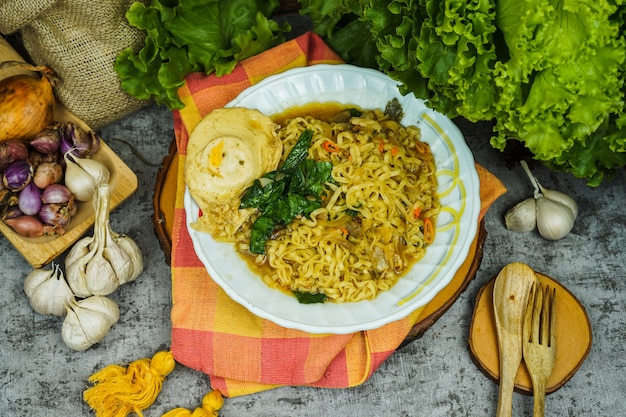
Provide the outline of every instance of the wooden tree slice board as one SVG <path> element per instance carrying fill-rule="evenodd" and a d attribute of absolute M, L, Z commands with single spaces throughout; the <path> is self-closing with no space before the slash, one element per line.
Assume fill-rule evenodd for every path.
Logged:
<path fill-rule="evenodd" d="M 419 320 L 413 327 L 403 342 L 401 347 L 418 338 L 444 314 L 457 299 L 474 277 L 482 259 L 483 245 L 487 235 L 483 221 L 479 226 L 477 235 L 470 249 L 468 257 L 451 282 L 426 305 Z M 167 263 L 171 264 L 172 232 L 174 221 L 175 197 L 178 185 L 178 168 L 179 160 L 175 141 L 172 140 L 168 154 L 164 158 L 155 183 L 153 198 L 153 207 L 152 224 L 166 258 Z"/>
<path fill-rule="evenodd" d="M 578 370 L 588 355 L 592 342 L 592 329 L 585 309 L 568 289 L 552 278 L 534 271 L 541 283 L 556 287 L 556 297 L 555 306 L 556 316 L 555 320 L 556 334 L 556 360 L 555 367 L 547 383 L 546 393 L 551 393 L 563 386 Z M 479 290 L 476 301 L 469 333 L 469 346 L 472 357 L 477 366 L 489 377 L 495 381 L 499 382 L 499 361 L 497 336 L 493 305 L 493 294 L 494 278 Z M 532 383 L 526 367 L 522 361 L 517 373 L 515 381 L 515 391 L 526 394 L 532 394 Z"/>

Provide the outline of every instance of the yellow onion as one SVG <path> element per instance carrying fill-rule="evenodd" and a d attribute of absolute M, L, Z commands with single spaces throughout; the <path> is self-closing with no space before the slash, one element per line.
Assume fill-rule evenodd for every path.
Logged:
<path fill-rule="evenodd" d="M 55 108 L 55 100 L 52 87 L 57 81 L 51 70 L 43 66 L 34 66 L 16 61 L 7 61 L 0 64 L 0 69 L 16 66 L 41 73 L 41 77 L 37 78 L 24 74 L 14 75 L 0 81 L 0 141 L 11 139 L 23 140 L 30 140 L 52 122 Z"/>

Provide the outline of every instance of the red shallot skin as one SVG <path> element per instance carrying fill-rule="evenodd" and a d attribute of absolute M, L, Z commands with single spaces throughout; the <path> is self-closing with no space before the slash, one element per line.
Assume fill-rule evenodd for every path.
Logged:
<path fill-rule="evenodd" d="M 16 217 L 22 214 L 18 206 L 18 193 L 13 192 L 7 189 L 0 187 L 0 221 L 9 218 Z"/>
<path fill-rule="evenodd" d="M 45 224 L 62 229 L 68 226 L 71 219 L 70 209 L 68 208 L 66 204 L 61 204 L 51 203 L 49 204 L 43 204 L 41 208 L 38 213 L 39 219 Z"/>
<path fill-rule="evenodd" d="M 75 200 L 74 195 L 72 194 L 69 200 L 66 204 L 66 207 L 71 217 L 75 216 L 77 212 L 77 206 Z"/>
<path fill-rule="evenodd" d="M 48 154 L 39 152 L 38 150 L 31 149 L 28 157 L 28 161 L 35 170 L 40 164 L 48 162 L 62 164 L 63 159 L 60 150 Z"/>
<path fill-rule="evenodd" d="M 49 154 L 54 153 L 60 148 L 61 140 L 61 134 L 63 127 L 62 123 L 55 122 L 47 127 L 36 135 L 29 143 L 34 149 L 44 154 Z"/>
<path fill-rule="evenodd" d="M 43 203 L 48 204 L 50 203 L 65 204 L 73 200 L 73 195 L 68 188 L 61 184 L 51 184 L 43 190 L 42 195 L 42 199 Z"/>
<path fill-rule="evenodd" d="M 37 186 L 32 182 L 31 182 L 19 192 L 18 199 L 18 206 L 21 212 L 27 215 L 34 215 L 38 214 L 42 206 L 41 192 Z"/>
<path fill-rule="evenodd" d="M 101 145 L 101 139 L 94 131 L 90 130 L 86 131 L 74 123 L 67 122 L 61 135 L 61 144 L 60 149 L 62 154 L 64 155 L 69 153 L 70 155 L 83 158 L 88 157 L 96 153 L 99 149 Z"/>
<path fill-rule="evenodd" d="M 25 215 L 9 219 L 5 219 L 4 222 L 15 231 L 15 232 L 24 237 L 38 237 L 46 235 L 53 235 L 55 232 L 53 228 L 42 223 L 37 217 L 33 216 Z"/>
<path fill-rule="evenodd" d="M 4 187 L 12 191 L 20 191 L 31 182 L 33 175 L 33 169 L 29 162 L 25 161 L 15 161 L 7 166 L 3 174 L 2 179 Z"/>
<path fill-rule="evenodd" d="M 11 219 L 25 215 L 23 214 L 19 208 L 20 207 L 17 204 L 9 206 L 0 218 L 3 220 L 7 219 Z"/>
<path fill-rule="evenodd" d="M 0 142 L 0 170 L 3 170 L 10 164 L 17 161 L 23 161 L 27 159 L 29 154 L 28 149 L 26 145 L 23 141 L 15 140 L 8 140 Z"/>

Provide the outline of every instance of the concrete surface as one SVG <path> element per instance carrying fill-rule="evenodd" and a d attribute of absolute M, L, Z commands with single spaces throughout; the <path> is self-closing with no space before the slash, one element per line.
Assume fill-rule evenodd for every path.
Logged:
<path fill-rule="evenodd" d="M 580 369 L 566 385 L 547 398 L 546 416 L 625 416 L 624 398 L 626 391 L 626 219 L 623 214 L 626 203 L 626 171 L 622 170 L 610 181 L 597 188 L 588 188 L 583 180 L 537 168 L 536 174 L 544 186 L 566 192 L 577 200 L 580 206 L 580 215 L 571 234 L 561 241 L 551 242 L 541 239 L 536 233 L 514 234 L 505 229 L 502 219 L 506 209 L 532 194 L 532 189 L 521 169 L 508 170 L 500 153 L 492 149 L 488 142 L 491 126 L 458 121 L 477 161 L 497 175 L 510 190 L 497 201 L 486 216 L 487 237 L 482 264 L 474 280 L 449 311 L 420 338 L 393 354 L 367 382 L 356 388 L 340 390 L 288 387 L 226 400 L 220 416 L 286 417 L 301 416 L 495 416 L 498 387 L 475 366 L 470 357 L 467 341 L 472 310 L 478 290 L 509 262 L 522 261 L 562 282 L 584 305 L 591 321 L 594 339 L 590 354 Z M 146 269 L 137 281 L 126 285 L 112 295 L 122 311 L 120 320 L 102 342 L 82 353 L 72 351 L 63 344 L 60 334 L 61 319 L 37 315 L 30 307 L 22 289 L 23 279 L 32 268 L 4 237 L 0 237 L 1 278 L 0 283 L 0 416 L 67 417 L 89 416 L 94 414 L 81 398 L 90 375 L 109 363 L 123 364 L 168 348 L 170 341 L 170 271 L 151 225 L 153 191 L 158 165 L 167 151 L 173 135 L 171 115 L 165 108 L 151 106 L 99 131 L 114 150 L 139 176 L 138 192 L 110 215 L 113 230 L 126 233 L 138 242 L 146 259 Z M 156 403 L 144 412 L 147 417 L 159 416 L 175 407 L 195 408 L 209 389 L 209 377 L 179 365 L 167 379 Z M 516 393 L 514 397 L 514 416 L 532 416 L 532 397 Z M 145 165 L 117 138 L 129 141 L 154 165 Z"/>

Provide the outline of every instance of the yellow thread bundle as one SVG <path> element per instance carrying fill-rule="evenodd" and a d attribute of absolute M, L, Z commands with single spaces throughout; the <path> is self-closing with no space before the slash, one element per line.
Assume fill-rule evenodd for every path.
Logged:
<path fill-rule="evenodd" d="M 223 406 L 223 398 L 219 391 L 211 391 L 203 397 L 201 408 L 197 408 L 192 412 L 184 408 L 177 408 L 163 415 L 162 417 L 218 417 L 218 410 Z"/>
<path fill-rule="evenodd" d="M 176 366 L 171 352 L 158 352 L 150 359 L 146 358 L 137 360 L 129 364 L 127 368 L 116 365 L 110 365 L 90 376 L 89 381 L 95 384 L 84 392 L 83 398 L 95 412 L 97 417 L 123 417 L 133 412 L 140 416 L 144 415 L 140 412 L 152 404 L 161 390 L 164 379 Z"/>
<path fill-rule="evenodd" d="M 175 361 L 170 351 L 162 351 L 156 353 L 151 359 L 145 358 L 137 360 L 129 364 L 127 368 L 117 365 L 110 365 L 93 374 L 88 380 L 95 385 L 86 390 L 83 395 L 84 399 L 95 412 L 97 417 L 124 417 L 131 413 L 143 416 L 141 411 L 150 406 L 156 399 L 161 390 L 164 379 L 175 368 Z M 202 399 L 202 406 L 192 412 L 184 408 L 177 408 L 166 413 L 162 417 L 218 417 L 218 410 L 223 406 L 223 398 L 219 391 L 211 391 Z"/>

